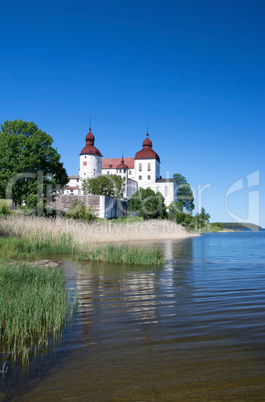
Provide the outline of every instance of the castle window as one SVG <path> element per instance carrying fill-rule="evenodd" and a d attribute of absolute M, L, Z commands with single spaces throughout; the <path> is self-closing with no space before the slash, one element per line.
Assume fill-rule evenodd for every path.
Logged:
<path fill-rule="evenodd" d="M 119 173 L 122 173 L 122 171 L 123 170 L 119 169 Z"/>
<path fill-rule="evenodd" d="M 129 171 L 129 175 L 133 174 L 132 173 L 130 169 Z"/>
<path fill-rule="evenodd" d="M 168 196 L 168 186 L 166 186 L 165 189 L 165 196 Z"/>
<path fill-rule="evenodd" d="M 83 164 L 83 166 L 87 166 L 87 161 L 84 161 Z"/>
<path fill-rule="evenodd" d="M 142 180 L 142 176 L 140 174 L 139 179 L 140 180 Z"/>
<path fill-rule="evenodd" d="M 147 178 L 149 179 L 147 180 L 151 180 L 151 176 L 149 174 Z"/>
<path fill-rule="evenodd" d="M 139 171 L 142 171 L 142 163 L 140 163 L 139 166 Z"/>
<path fill-rule="evenodd" d="M 79 182 L 79 179 L 75 180 L 78 182 Z"/>
<path fill-rule="evenodd" d="M 146 170 L 151 171 L 151 163 L 148 163 L 148 169 Z"/>
<path fill-rule="evenodd" d="M 108 170 L 107 172 L 108 176 L 110 173 Z"/>

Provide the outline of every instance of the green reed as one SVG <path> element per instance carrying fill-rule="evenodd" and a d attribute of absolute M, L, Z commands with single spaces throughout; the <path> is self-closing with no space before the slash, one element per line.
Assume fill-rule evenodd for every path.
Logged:
<path fill-rule="evenodd" d="M 95 248 L 88 251 L 77 254 L 75 258 L 78 260 L 95 261 L 103 262 L 131 264 L 142 265 L 157 265 L 163 263 L 163 255 L 161 251 L 156 248 L 150 249 L 138 248 L 127 245 L 116 246 L 112 245 L 107 245 L 107 246 Z"/>
<path fill-rule="evenodd" d="M 18 237 L 4 237 L 0 238 L 0 256 L 12 258 L 17 258 L 21 257 L 28 258 L 35 258 L 43 256 L 52 255 L 58 255 L 71 254 L 75 252 L 76 248 L 74 243 L 69 235 L 61 235 L 60 237 L 52 238 L 52 237 L 44 239 L 38 237 L 34 240 Z"/>
<path fill-rule="evenodd" d="M 88 249 L 74 243 L 74 242 L 69 235 L 62 235 L 55 238 L 47 238 L 43 239 L 39 238 L 35 240 L 31 240 L 19 237 L 6 237 L 0 238 L 0 256 L 12 258 L 26 258 L 31 259 L 51 255 L 71 255 L 74 259 L 79 260 L 95 261 L 115 263 L 142 265 L 158 265 L 163 263 L 163 254 L 156 248 L 151 249 L 139 248 L 127 245 L 106 245 L 98 247 L 91 247 Z"/>
<path fill-rule="evenodd" d="M 2 355 L 3 368 L 9 360 L 14 362 L 19 359 L 24 363 L 28 362 L 30 354 L 47 345 L 50 338 L 56 339 L 60 335 L 62 327 L 65 323 L 68 317 L 70 320 L 76 305 L 76 301 L 71 296 L 65 285 L 65 279 L 63 269 L 59 268 L 54 269 L 34 266 L 20 263 L 13 264 L 0 262 L 0 356 Z"/>

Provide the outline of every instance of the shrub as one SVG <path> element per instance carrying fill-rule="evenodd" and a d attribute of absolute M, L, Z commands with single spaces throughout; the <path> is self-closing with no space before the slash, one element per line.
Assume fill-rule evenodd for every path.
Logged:
<path fill-rule="evenodd" d="M 81 201 L 77 200 L 79 201 L 74 202 L 72 206 L 70 208 L 66 213 L 65 215 L 67 218 L 78 219 L 88 221 L 94 221 L 97 219 L 96 218 L 95 214 L 92 213 L 88 207 L 84 205 Z"/>
<path fill-rule="evenodd" d="M 0 216 L 3 215 L 5 216 L 13 214 L 12 213 L 11 209 L 6 205 L 4 204 L 0 206 Z"/>

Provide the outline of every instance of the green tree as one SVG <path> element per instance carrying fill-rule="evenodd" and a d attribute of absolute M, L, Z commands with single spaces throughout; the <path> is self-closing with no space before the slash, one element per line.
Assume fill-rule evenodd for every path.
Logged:
<path fill-rule="evenodd" d="M 121 177 L 117 175 L 102 175 L 97 178 L 89 178 L 82 181 L 82 189 L 85 195 L 103 195 L 115 198 L 122 198 L 123 194 L 123 181 Z"/>
<path fill-rule="evenodd" d="M 145 219 L 151 219 L 162 218 L 166 216 L 166 209 L 164 201 L 164 198 L 160 192 L 155 193 L 152 189 L 148 188 L 145 189 L 141 188 L 135 193 L 131 197 L 129 201 L 129 212 L 138 212 L 139 216 Z"/>
<path fill-rule="evenodd" d="M 60 156 L 55 148 L 52 147 L 53 140 L 51 136 L 40 130 L 36 124 L 20 120 L 9 121 L 7 120 L 0 127 L 0 198 L 5 198 L 9 193 L 15 204 L 21 205 L 22 201 L 30 200 L 32 207 L 32 200 L 46 202 L 48 196 L 52 197 L 59 188 L 64 186 L 68 181 L 67 174 L 60 160 Z"/>
<path fill-rule="evenodd" d="M 172 202 L 169 207 L 169 213 L 168 211 L 169 219 L 170 219 L 192 230 L 195 226 L 195 217 L 190 214 L 186 212 L 183 212 L 183 206 L 181 202 Z"/>
<path fill-rule="evenodd" d="M 173 177 L 176 181 L 177 185 L 177 197 L 178 201 L 182 204 L 183 209 L 187 212 L 192 213 L 195 207 L 194 204 L 194 197 L 191 188 L 190 184 L 187 181 L 185 177 L 180 174 L 174 174 Z"/>
<path fill-rule="evenodd" d="M 207 214 L 205 210 L 202 206 L 201 211 L 201 212 L 196 214 L 195 217 L 196 224 L 198 228 L 202 228 L 209 222 L 210 216 L 208 212 Z"/>

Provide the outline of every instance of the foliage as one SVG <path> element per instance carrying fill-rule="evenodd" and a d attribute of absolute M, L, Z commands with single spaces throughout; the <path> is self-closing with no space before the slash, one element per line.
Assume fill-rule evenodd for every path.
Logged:
<path fill-rule="evenodd" d="M 102 175 L 96 178 L 88 178 L 82 181 L 82 189 L 85 195 L 101 195 L 108 196 L 114 198 L 122 198 L 123 194 L 123 181 L 121 177 L 117 175 Z"/>
<path fill-rule="evenodd" d="M 0 217 L 1 215 L 5 216 L 13 214 L 12 213 L 11 209 L 6 205 L 4 204 L 0 206 Z"/>
<path fill-rule="evenodd" d="M 63 269 L 59 268 L 54 269 L 42 267 L 38 267 L 27 264 L 16 264 L 0 263 L 0 316 L 1 328 L 0 347 L 3 358 L 4 366 L 10 359 L 10 355 L 13 362 L 20 358 L 23 363 L 27 363 L 29 358 L 29 354 L 33 352 L 47 344 L 50 337 L 58 337 L 68 314 L 72 315 L 76 303 L 71 301 L 70 295 L 66 288 Z"/>
<path fill-rule="evenodd" d="M 136 192 L 132 195 L 129 201 L 129 212 L 138 212 L 139 216 L 145 219 L 151 219 L 162 218 L 166 217 L 166 209 L 164 201 L 164 198 L 160 192 L 155 193 L 152 189 L 148 188 L 145 189 L 141 188 Z"/>
<path fill-rule="evenodd" d="M 202 206 L 201 211 L 201 212 L 196 214 L 195 217 L 196 226 L 199 228 L 201 228 L 205 226 L 205 224 L 209 222 L 210 216 L 208 213 L 207 214 L 205 210 Z"/>
<path fill-rule="evenodd" d="M 65 170 L 60 160 L 60 156 L 55 148 L 52 147 L 53 140 L 51 136 L 40 130 L 36 124 L 20 120 L 6 121 L 1 125 L 0 136 L 0 197 L 5 198 L 8 192 L 16 205 L 21 205 L 23 201 L 28 202 L 32 205 L 36 206 L 37 202 L 37 194 L 39 194 L 39 198 L 43 197 L 44 204 L 49 196 L 51 199 L 53 195 L 58 188 L 63 186 L 69 181 Z"/>
<path fill-rule="evenodd" d="M 76 201 L 75 201 L 65 215 L 67 218 L 78 219 L 88 221 L 94 221 L 97 219 L 95 215 L 91 212 L 89 208 L 82 203 L 82 202 L 78 200 Z"/>
<path fill-rule="evenodd" d="M 191 188 L 190 184 L 188 183 L 187 182 L 186 178 L 180 174 L 174 174 L 173 177 L 176 181 L 177 185 L 177 196 L 178 202 L 180 202 L 182 206 L 182 210 L 184 210 L 187 212 L 192 213 L 195 207 L 194 204 L 194 197 Z"/>
<path fill-rule="evenodd" d="M 172 202 L 170 205 L 168 214 L 170 219 L 184 226 L 191 230 L 202 231 L 205 227 L 208 222 L 209 222 L 210 216 L 205 210 L 204 208 L 201 209 L 201 213 L 198 213 L 194 216 L 188 213 L 182 211 L 182 204 L 178 202 Z M 211 229 L 209 224 L 208 227 L 208 231 L 212 230 Z M 217 230 L 217 227 L 213 229 Z"/>

